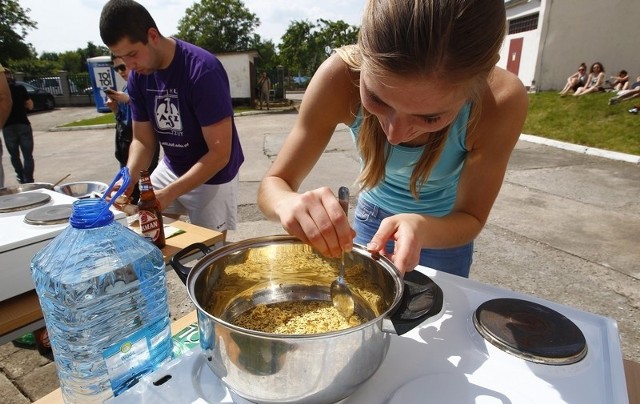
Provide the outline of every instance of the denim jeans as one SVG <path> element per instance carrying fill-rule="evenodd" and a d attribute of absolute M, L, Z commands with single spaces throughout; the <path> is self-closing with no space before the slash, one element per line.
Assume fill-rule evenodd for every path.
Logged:
<path fill-rule="evenodd" d="M 420 259 L 419 264 L 441 271 L 464 277 L 468 277 L 469 275 L 473 252 L 473 241 L 467 244 L 459 247 L 440 249 L 433 249 L 425 248 L 421 250 Z M 356 234 L 354 242 L 365 246 L 372 238 L 378 229 L 382 220 L 393 215 L 370 203 L 359 197 L 355 212 L 354 227 Z M 386 246 L 386 251 L 394 251 L 394 241 L 389 241 Z"/>
<path fill-rule="evenodd" d="M 30 183 L 34 182 L 34 168 L 33 149 L 34 145 L 33 140 L 33 134 L 31 126 L 27 124 L 14 124 L 3 128 L 3 134 L 6 147 L 10 155 L 11 163 L 15 171 L 18 182 L 23 183 Z M 20 153 L 22 153 L 24 164 L 21 160 Z"/>

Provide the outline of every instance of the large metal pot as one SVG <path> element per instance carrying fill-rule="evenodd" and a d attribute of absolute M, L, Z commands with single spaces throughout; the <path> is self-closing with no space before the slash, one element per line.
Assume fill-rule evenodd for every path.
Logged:
<path fill-rule="evenodd" d="M 440 288 L 424 275 L 414 272 L 423 277 L 418 283 L 403 281 L 394 265 L 386 258 L 368 253 L 364 247 L 356 245 L 351 253 L 345 255 L 346 280 L 354 292 L 357 313 L 367 320 L 364 324 L 344 330 L 322 334 L 298 335 L 271 334 L 242 328 L 231 324 L 235 316 L 260 304 L 302 300 L 330 300 L 329 284 L 337 277 L 338 260 L 324 258 L 309 246 L 290 236 L 271 236 L 246 240 L 225 246 L 212 252 L 201 244 L 188 247 L 174 256 L 170 263 L 187 286 L 189 295 L 197 308 L 201 348 L 209 366 L 230 390 L 245 399 L 257 403 L 332 403 L 347 397 L 374 374 L 385 358 L 390 342 L 391 335 L 405 332 L 442 310 L 442 296 Z M 181 259 L 199 248 L 205 255 L 190 269 L 180 264 Z M 375 299 L 362 297 L 373 291 L 377 294 Z"/>

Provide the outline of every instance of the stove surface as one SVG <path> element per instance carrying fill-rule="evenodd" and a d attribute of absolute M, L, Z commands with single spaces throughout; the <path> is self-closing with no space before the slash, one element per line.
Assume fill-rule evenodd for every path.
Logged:
<path fill-rule="evenodd" d="M 40 189 L 21 193 L 24 194 L 47 194 L 50 198 L 46 204 L 32 207 L 34 208 L 4 213 L 0 213 L 0 263 L 0 301 L 8 299 L 30 290 L 34 289 L 30 268 L 31 258 L 52 239 L 59 234 L 69 225 L 68 220 L 62 223 L 46 225 L 38 224 L 29 224 L 25 222 L 25 216 L 34 211 L 47 207 L 59 206 L 72 204 L 77 198 L 46 189 Z M 126 215 L 112 207 L 111 209 L 114 213 L 115 219 L 126 226 Z"/>
<path fill-rule="evenodd" d="M 424 323 L 402 336 L 392 336 L 390 349 L 382 365 L 377 372 L 352 395 L 340 403 L 510 403 L 579 403 L 583 404 L 628 403 L 622 356 L 616 322 L 611 319 L 526 295 L 494 287 L 426 268 L 418 267 L 442 288 L 444 296 L 444 314 L 436 321 Z M 499 349 L 484 339 L 475 329 L 472 319 L 476 308 L 484 302 L 499 297 L 525 299 L 550 307 L 572 320 L 584 334 L 588 350 L 585 358 L 575 364 L 561 365 L 539 364 L 519 358 Z M 200 350 L 196 348 L 144 378 L 136 385 L 108 403 L 240 403 L 245 401 L 230 392 L 208 367 Z M 168 375 L 172 376 L 166 382 L 157 386 L 153 384 Z"/>
<path fill-rule="evenodd" d="M 51 198 L 46 204 L 37 206 L 33 208 L 5 213 L 0 213 L 0 224 L 1 228 L 9 230 L 0 232 L 0 253 L 39 241 L 52 238 L 61 232 L 69 223 L 48 226 L 30 225 L 24 222 L 24 218 L 26 214 L 38 208 L 45 206 L 53 206 L 63 204 L 70 204 L 74 202 L 76 198 L 56 192 L 44 189 L 40 189 L 24 193 L 33 193 L 48 194 Z"/>

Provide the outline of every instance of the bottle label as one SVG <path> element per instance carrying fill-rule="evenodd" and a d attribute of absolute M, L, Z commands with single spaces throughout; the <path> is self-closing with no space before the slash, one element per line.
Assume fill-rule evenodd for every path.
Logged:
<path fill-rule="evenodd" d="M 156 241 L 161 233 L 159 217 L 152 212 L 145 210 L 139 210 L 139 219 L 141 230 L 142 235 L 146 238 L 152 241 Z"/>
<path fill-rule="evenodd" d="M 146 330 L 141 330 L 132 334 L 110 347 L 104 350 L 103 355 L 106 365 L 108 374 L 111 381 L 112 390 L 115 392 L 121 391 L 123 387 L 130 382 L 131 378 L 139 374 L 144 367 L 148 366 L 151 357 Z"/>

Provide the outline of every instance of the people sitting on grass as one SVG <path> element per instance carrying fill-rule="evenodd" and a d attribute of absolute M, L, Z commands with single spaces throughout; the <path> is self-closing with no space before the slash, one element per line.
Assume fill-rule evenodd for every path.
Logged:
<path fill-rule="evenodd" d="M 617 76 L 610 76 L 610 82 L 613 90 L 617 92 L 623 90 L 627 90 L 630 85 L 628 72 L 625 70 L 621 70 Z"/>
<path fill-rule="evenodd" d="M 578 66 L 578 71 L 567 78 L 567 82 L 564 88 L 559 92 L 560 96 L 565 96 L 571 91 L 575 92 L 578 88 L 583 86 L 587 83 L 588 74 L 586 71 L 587 67 L 584 62 Z"/>
<path fill-rule="evenodd" d="M 613 105 L 623 101 L 629 100 L 635 98 L 640 97 L 640 76 L 638 76 L 635 83 L 633 83 L 629 89 L 623 90 L 618 91 L 617 95 L 609 99 L 608 104 Z"/>
<path fill-rule="evenodd" d="M 605 83 L 605 70 L 600 62 L 596 62 L 592 64 L 586 85 L 578 88 L 572 96 L 579 96 L 591 93 L 598 92 L 603 92 Z"/>

